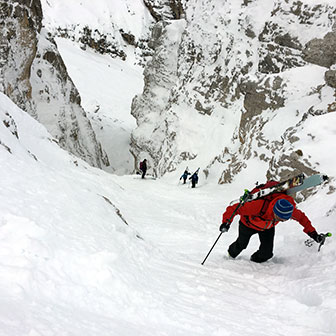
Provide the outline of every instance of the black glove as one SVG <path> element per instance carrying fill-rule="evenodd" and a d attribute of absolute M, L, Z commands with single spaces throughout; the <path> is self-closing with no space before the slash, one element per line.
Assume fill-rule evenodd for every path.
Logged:
<path fill-rule="evenodd" d="M 230 228 L 230 223 L 228 222 L 224 222 L 226 223 L 222 223 L 220 226 L 219 230 L 222 232 L 227 232 Z"/>
<path fill-rule="evenodd" d="M 314 239 L 315 242 L 320 243 L 322 242 L 324 238 L 323 235 L 319 234 L 315 231 L 308 233 L 309 236 L 313 239 Z"/>

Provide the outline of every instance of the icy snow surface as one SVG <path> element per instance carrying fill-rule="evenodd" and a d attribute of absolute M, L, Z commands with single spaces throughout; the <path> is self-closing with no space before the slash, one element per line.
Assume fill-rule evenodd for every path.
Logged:
<path fill-rule="evenodd" d="M 221 238 L 204 266 L 200 264 L 217 237 L 222 213 L 229 201 L 240 195 L 245 182 L 224 186 L 206 184 L 202 178 L 197 189 L 179 184 L 178 178 L 171 176 L 161 180 L 141 179 L 137 176 L 115 176 L 90 167 L 58 148 L 44 128 L 14 105 L 8 98 L 0 94 L 0 118 L 8 122 L 0 124 L 0 170 L 2 179 L 0 194 L 0 336 L 96 335 L 103 336 L 201 335 L 227 336 L 286 335 L 318 336 L 335 335 L 336 321 L 335 245 L 332 237 L 318 253 L 316 244 L 309 248 L 304 245 L 305 236 L 300 225 L 292 220 L 277 226 L 274 258 L 264 264 L 252 264 L 248 258 L 258 247 L 257 237 L 253 237 L 250 246 L 235 260 L 228 260 L 226 253 L 227 247 L 237 236 L 237 222 Z M 319 232 L 333 231 L 336 205 L 335 194 L 327 195 L 327 188 L 320 187 L 319 192 L 299 207 L 307 213 Z M 326 127 L 319 137 L 335 141 L 335 134 L 331 127 Z M 321 116 L 321 124 L 334 123 L 334 114 Z M 334 158 L 329 156 L 329 162 L 320 164 L 335 168 Z M 250 184 L 255 183 L 256 173 L 248 171 Z"/>

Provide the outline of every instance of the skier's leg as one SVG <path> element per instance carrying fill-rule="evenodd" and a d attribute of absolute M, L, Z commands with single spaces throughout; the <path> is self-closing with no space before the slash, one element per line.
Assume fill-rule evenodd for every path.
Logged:
<path fill-rule="evenodd" d="M 228 252 L 231 257 L 234 258 L 238 256 L 241 252 L 243 250 L 247 248 L 250 239 L 253 234 L 257 233 L 257 231 L 246 226 L 241 222 L 239 222 L 239 232 L 237 240 L 229 246 Z"/>
<path fill-rule="evenodd" d="M 273 254 L 274 238 L 275 232 L 275 228 L 273 227 L 264 231 L 258 232 L 260 243 L 259 249 L 251 256 L 251 260 L 255 262 L 260 262 L 258 263 L 264 262 L 271 258 L 272 258 Z"/>

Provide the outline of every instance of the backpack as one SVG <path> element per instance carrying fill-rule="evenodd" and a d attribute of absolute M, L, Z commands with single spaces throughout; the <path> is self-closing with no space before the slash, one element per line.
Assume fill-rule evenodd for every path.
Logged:
<path fill-rule="evenodd" d="M 139 167 L 141 171 L 143 168 L 143 162 L 141 161 Z"/>
<path fill-rule="evenodd" d="M 274 198 L 279 196 L 281 194 L 287 194 L 284 192 L 277 192 L 261 197 L 260 199 L 264 200 L 264 202 L 261 209 L 259 214 L 258 217 L 262 217 L 266 212 L 270 203 Z M 258 185 L 249 192 L 252 194 L 257 193 L 258 191 L 272 187 L 278 184 L 279 182 L 273 180 L 269 180 L 271 181 L 268 181 L 264 184 L 260 184 Z"/>

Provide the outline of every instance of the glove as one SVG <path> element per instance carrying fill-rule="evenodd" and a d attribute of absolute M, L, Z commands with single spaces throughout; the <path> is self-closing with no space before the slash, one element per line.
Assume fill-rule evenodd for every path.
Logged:
<path fill-rule="evenodd" d="M 220 226 L 219 230 L 222 232 L 227 232 L 230 228 L 230 223 L 228 222 L 224 222 L 226 223 L 222 223 Z"/>
<path fill-rule="evenodd" d="M 323 241 L 324 237 L 320 234 L 319 234 L 315 231 L 308 233 L 309 236 L 313 239 L 314 239 L 315 242 L 320 243 Z"/>

